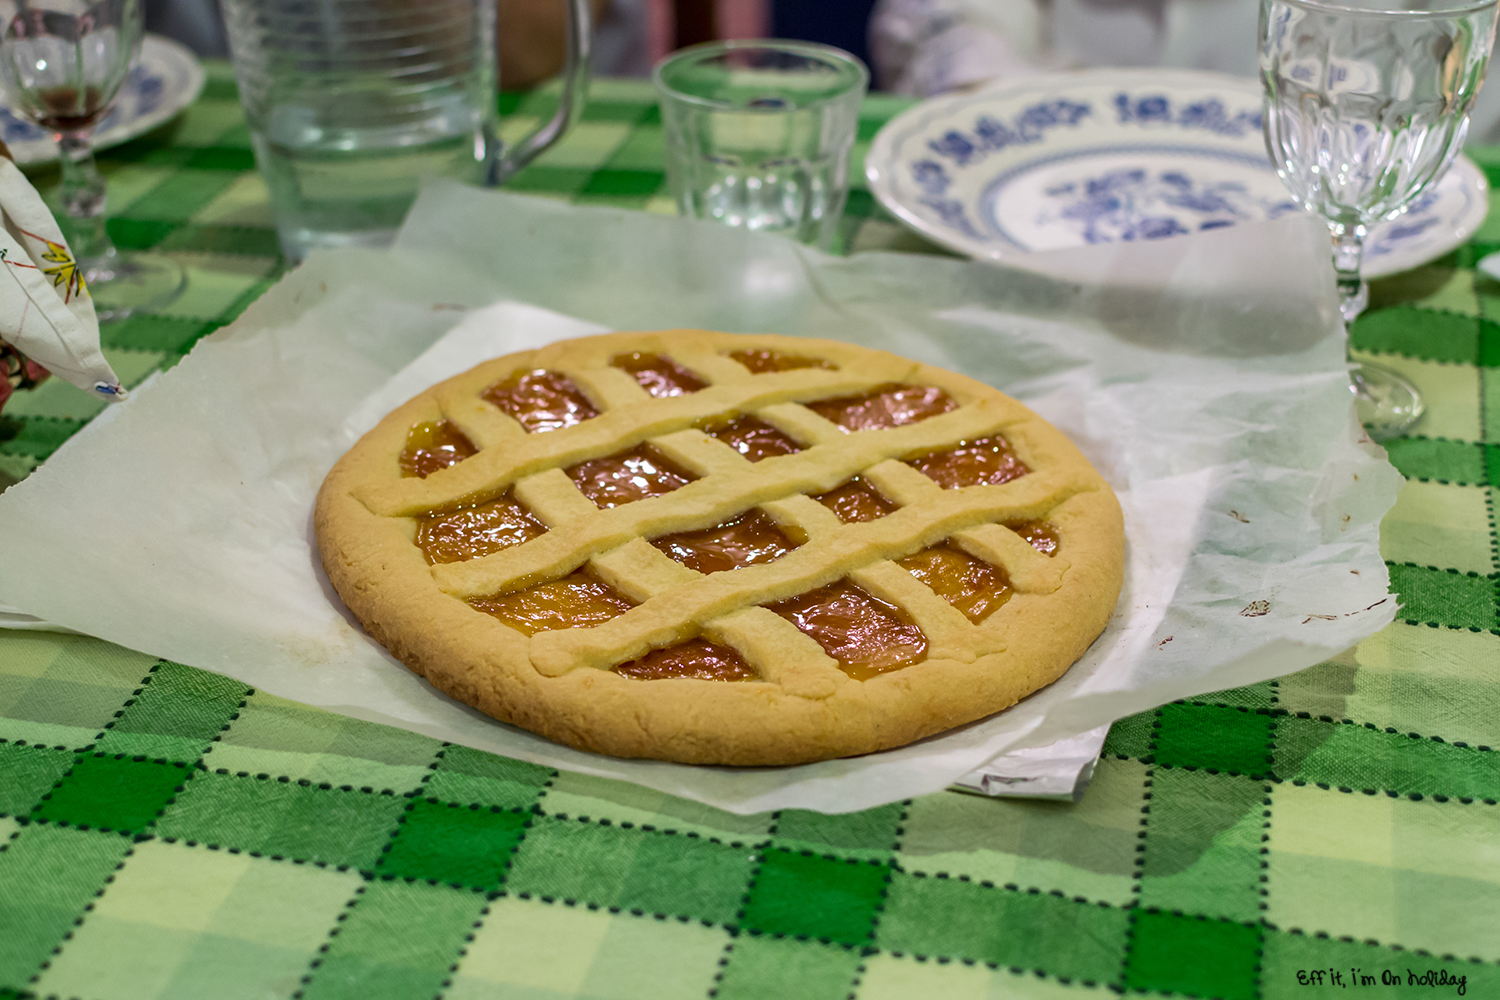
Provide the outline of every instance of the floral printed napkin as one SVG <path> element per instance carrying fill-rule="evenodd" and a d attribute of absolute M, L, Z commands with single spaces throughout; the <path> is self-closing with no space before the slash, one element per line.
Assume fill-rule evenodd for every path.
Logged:
<path fill-rule="evenodd" d="M 127 394 L 101 352 L 98 320 L 82 273 L 55 219 L 34 187 L 6 154 L 0 157 L 0 265 L 6 278 L 0 278 L 0 409 L 15 390 L 28 388 L 50 372 L 83 389 L 115 402 Z"/>

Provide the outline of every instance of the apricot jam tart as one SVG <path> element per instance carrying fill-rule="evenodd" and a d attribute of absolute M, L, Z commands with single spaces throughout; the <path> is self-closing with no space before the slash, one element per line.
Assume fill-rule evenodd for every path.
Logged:
<path fill-rule="evenodd" d="M 388 416 L 334 466 L 319 495 L 315 523 L 323 564 L 338 593 L 374 637 L 439 689 L 487 713 L 579 749 L 691 763 L 776 766 L 865 753 L 902 745 L 1002 710 L 1060 676 L 1105 628 L 1122 586 L 1123 536 L 1119 506 L 1106 483 L 1062 434 L 1025 407 L 981 382 L 881 352 L 833 341 L 678 330 L 588 337 L 496 359 L 429 389 Z"/>

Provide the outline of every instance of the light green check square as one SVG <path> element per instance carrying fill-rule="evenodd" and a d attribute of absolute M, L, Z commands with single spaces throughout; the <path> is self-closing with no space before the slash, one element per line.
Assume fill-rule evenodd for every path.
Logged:
<path fill-rule="evenodd" d="M 664 131 L 659 124 L 635 127 L 624 140 L 616 147 L 609 158 L 608 165 L 611 169 L 663 171 L 665 159 L 665 148 Z"/>
<path fill-rule="evenodd" d="M 495 900 L 467 949 L 445 995 L 448 1000 L 488 1000 L 499 995 L 511 1000 L 556 1000 L 577 996 L 597 1000 L 701 1000 L 712 986 L 729 934 L 725 929 L 671 919 L 664 920 L 508 897 Z"/>
<path fill-rule="evenodd" d="M 260 228 L 270 228 L 275 225 L 269 202 L 269 192 L 261 176 L 256 172 L 249 172 L 240 176 L 228 187 L 193 215 L 191 222 L 204 225 L 236 226 Z"/>
<path fill-rule="evenodd" d="M 1500 367 L 1487 367 L 1481 371 L 1484 421 L 1483 432 L 1484 440 L 1493 444 L 1500 444 Z"/>
<path fill-rule="evenodd" d="M 1101 986 L 1089 987 L 1077 982 L 1066 984 L 1028 972 L 1018 974 L 1005 969 L 993 970 L 982 964 L 969 965 L 959 962 L 920 961 L 910 956 L 896 957 L 885 952 L 868 958 L 860 975 L 860 984 L 855 993 L 860 1000 L 913 1000 L 917 998 L 941 998 L 945 1000 L 1079 1000 L 1084 997 L 1113 997 L 1113 993 Z"/>
<path fill-rule="evenodd" d="M 361 882 L 359 875 L 159 841 L 142 842 L 96 903 L 94 909 L 35 985 L 38 992 L 75 996 L 107 996 L 112 1000 L 193 1000 L 210 995 L 219 1000 L 289 995 Z"/>
<path fill-rule="evenodd" d="M 441 746 L 438 741 L 402 730 L 337 715 L 256 691 L 217 743 L 204 756 L 204 765 L 211 770 L 224 769 L 232 773 L 268 774 L 330 785 L 403 793 L 419 786 Z"/>
<path fill-rule="evenodd" d="M 1419 387 L 1428 403 L 1428 408 L 1417 428 L 1426 437 L 1471 441 L 1479 439 L 1481 423 L 1479 397 L 1478 370 L 1472 365 L 1423 360 L 1394 354 L 1373 354 L 1355 351 L 1356 359 L 1372 360 L 1395 370 Z"/>
<path fill-rule="evenodd" d="M 188 271 L 188 284 L 182 295 L 167 306 L 155 311 L 156 315 L 207 320 L 217 319 L 248 290 L 267 275 L 276 264 L 275 259 L 242 255 L 206 253 L 178 253 L 173 255 Z"/>
<path fill-rule="evenodd" d="M 1493 930 L 1500 925 L 1500 834 L 1493 807 L 1479 803 L 1441 802 L 1333 791 L 1286 782 L 1273 788 L 1268 847 L 1267 919 L 1282 930 L 1296 929 L 1415 949 L 1492 961 L 1500 958 L 1500 939 Z"/>
<path fill-rule="evenodd" d="M 1448 311 L 1470 316 L 1480 316 L 1480 302 L 1475 290 L 1475 272 L 1470 269 L 1445 267 L 1441 263 L 1417 268 L 1371 284 L 1371 307 L 1401 304 Z"/>
<path fill-rule="evenodd" d="M 244 123 L 244 115 L 237 101 L 200 99 L 187 107 L 178 118 L 172 138 L 174 147 L 212 147 L 224 133 Z"/>
<path fill-rule="evenodd" d="M 153 190 L 175 173 L 175 168 L 137 163 L 106 164 L 103 168 L 107 178 L 108 194 L 108 214 L 112 216 L 124 213 L 136 202 Z M 55 189 L 48 189 L 48 194 L 52 196 Z"/>
<path fill-rule="evenodd" d="M 1290 712 L 1366 724 L 1477 746 L 1500 746 L 1500 717 L 1489 707 L 1500 701 L 1500 636 L 1483 632 L 1429 628 L 1397 622 L 1335 658 L 1279 680 L 1279 706 Z"/>
<path fill-rule="evenodd" d="M 763 813 L 740 816 L 633 784 L 564 771 L 559 774 L 539 803 L 543 812 L 550 815 L 611 821 L 617 825 L 627 823 L 666 832 L 692 833 L 726 842 L 754 843 L 766 839 L 771 826 L 773 814 Z"/>
<path fill-rule="evenodd" d="M 1091 785 L 1079 804 L 985 798 L 946 792 L 913 800 L 905 819 L 896 862 L 907 872 L 931 875 L 969 876 L 972 880 L 1039 890 L 1121 905 L 1130 901 L 1147 770 L 1139 761 L 1106 758 L 1100 761 Z"/>
<path fill-rule="evenodd" d="M 48 633 L 11 633 L 6 634 L 6 648 L 0 669 L 0 738 L 55 746 L 80 747 L 92 741 L 139 685 L 156 659 L 89 638 Z"/>
<path fill-rule="evenodd" d="M 618 146 L 629 136 L 632 127 L 629 123 L 604 121 L 596 122 L 585 121 L 574 124 L 562 139 L 538 159 L 538 163 L 551 167 L 598 168 L 604 165 Z"/>
<path fill-rule="evenodd" d="M 1380 523 L 1380 553 L 1388 561 L 1438 567 L 1486 576 L 1496 570 L 1490 547 L 1491 536 L 1485 486 L 1459 485 L 1409 480 L 1403 486 L 1395 504 Z"/>

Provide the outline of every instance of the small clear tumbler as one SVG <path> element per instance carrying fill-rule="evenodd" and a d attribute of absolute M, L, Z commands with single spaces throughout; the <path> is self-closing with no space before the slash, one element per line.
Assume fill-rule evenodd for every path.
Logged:
<path fill-rule="evenodd" d="M 680 214 L 783 235 L 826 249 L 832 246 L 847 195 L 849 154 L 857 133 L 858 114 L 868 83 L 868 71 L 857 58 L 836 48 L 809 43 L 773 40 L 717 42 L 683 49 L 658 64 L 652 76 L 660 98 L 666 137 L 668 177 Z"/>

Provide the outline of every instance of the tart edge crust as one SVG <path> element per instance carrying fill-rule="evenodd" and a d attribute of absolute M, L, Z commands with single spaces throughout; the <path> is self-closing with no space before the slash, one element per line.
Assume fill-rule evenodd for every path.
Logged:
<path fill-rule="evenodd" d="M 1124 547 L 1121 508 L 1107 484 L 1062 433 L 1028 410 L 1025 432 L 1049 454 L 1051 468 L 1065 467 L 1094 483 L 1058 505 L 1066 568 L 1059 588 L 1050 594 L 1016 593 L 982 626 L 1003 636 L 1004 650 L 967 661 L 933 658 L 869 680 L 840 682 L 824 697 L 798 696 L 765 682 L 715 682 L 691 679 L 636 681 L 606 670 L 580 668 L 556 677 L 543 676 L 531 664 L 526 637 L 436 588 L 427 562 L 412 541 L 412 519 L 376 516 L 355 495 L 360 484 L 390 475 L 396 461 L 388 446 L 416 422 L 438 417 L 439 383 L 397 408 L 335 464 L 319 491 L 314 521 L 323 567 L 336 590 L 367 631 L 405 665 L 448 695 L 499 719 L 574 748 L 628 758 L 651 758 L 683 763 L 752 766 L 789 765 L 892 749 L 994 714 L 1061 677 L 1101 633 L 1113 614 L 1123 580 Z M 1003 393 L 956 373 L 914 363 L 908 381 L 936 385 L 967 398 Z M 853 346 L 829 340 L 768 336 L 744 337 L 744 342 L 839 358 Z M 483 363 L 493 371 L 556 363 L 564 343 Z M 640 342 L 641 334 L 615 334 L 586 340 L 618 339 L 622 347 Z"/>

